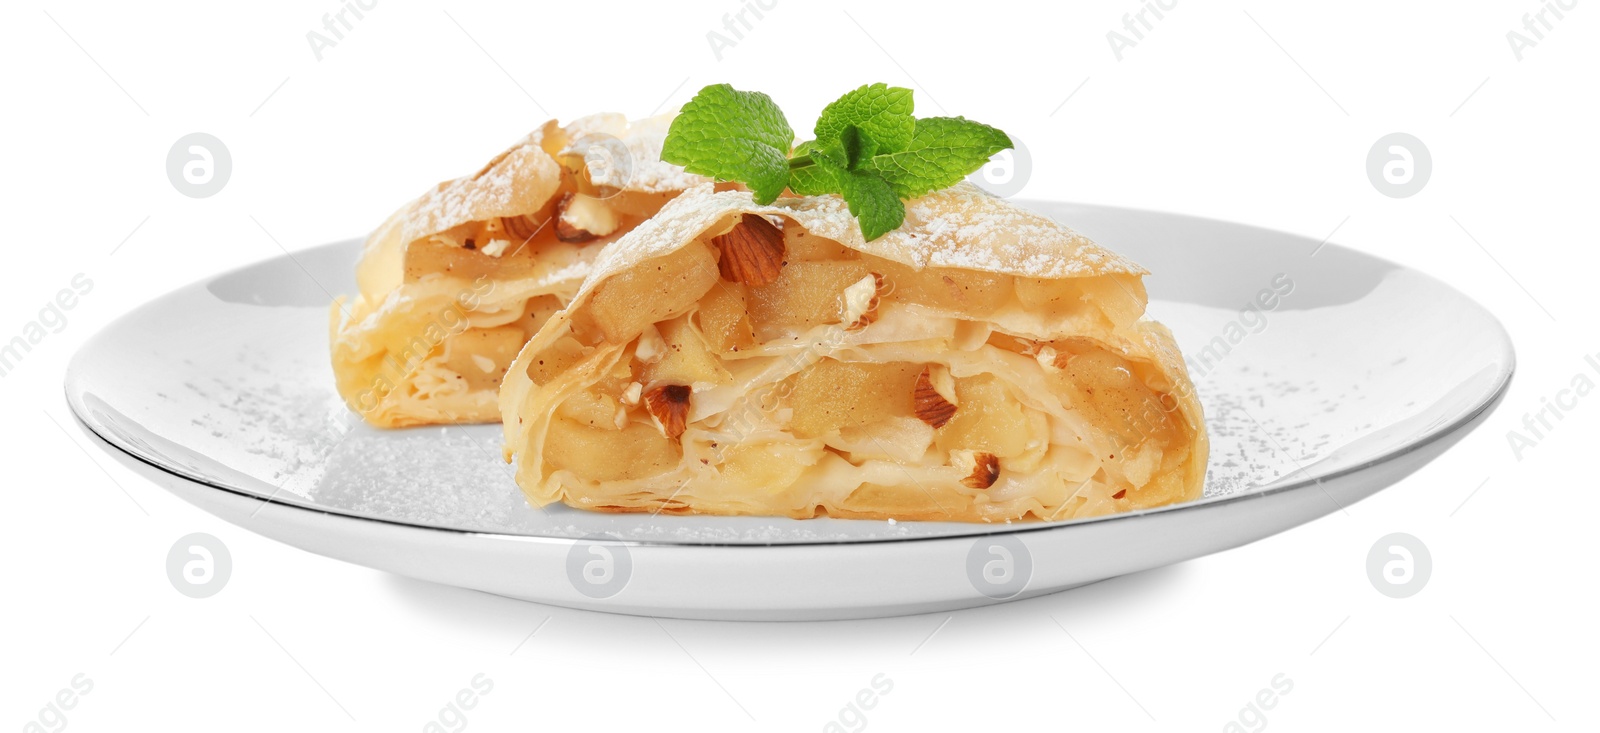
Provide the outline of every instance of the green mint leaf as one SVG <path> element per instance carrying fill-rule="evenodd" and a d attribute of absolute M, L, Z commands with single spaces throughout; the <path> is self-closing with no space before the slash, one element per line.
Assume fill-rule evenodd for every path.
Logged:
<path fill-rule="evenodd" d="M 798 196 L 814 196 L 840 192 L 840 187 L 835 176 L 818 165 L 812 164 L 806 166 L 791 168 L 788 185 L 789 189 Z"/>
<path fill-rule="evenodd" d="M 840 188 L 836 176 L 830 171 L 817 164 L 811 158 L 803 159 L 791 159 L 790 177 L 788 185 L 791 192 L 798 196 L 816 196 L 839 192 Z"/>
<path fill-rule="evenodd" d="M 848 125 L 841 131 L 839 144 L 842 149 L 847 169 L 856 170 L 864 160 L 872 158 L 877 152 L 879 146 L 868 134 L 859 127 L 854 125 Z"/>
<path fill-rule="evenodd" d="M 794 140 L 793 131 L 782 112 L 769 96 L 758 92 L 741 92 L 726 84 L 706 86 L 684 107 L 673 121 L 663 145 L 662 160 L 683 166 L 687 172 L 745 184 L 751 189 L 758 203 L 769 204 L 782 193 L 789 181 L 788 151 Z"/>
<path fill-rule="evenodd" d="M 806 155 L 814 161 L 820 161 L 824 160 L 836 168 L 848 170 L 847 158 L 841 145 L 836 141 L 825 143 L 821 141 L 809 141 L 805 146 Z"/>
<path fill-rule="evenodd" d="M 905 206 L 889 182 L 877 174 L 863 171 L 854 171 L 841 178 L 842 193 L 851 212 L 857 218 L 865 240 L 872 241 L 897 228 L 904 222 Z"/>
<path fill-rule="evenodd" d="M 795 194 L 801 196 L 813 196 L 837 193 L 841 190 L 833 169 L 818 164 L 813 157 L 816 152 L 815 141 L 806 141 L 797 145 L 789 162 L 790 168 L 789 188 Z"/>
<path fill-rule="evenodd" d="M 877 172 L 890 183 L 898 197 L 909 199 L 951 186 L 982 167 L 993 155 L 1012 146 L 1010 138 L 998 129 L 959 117 L 933 117 L 917 120 L 911 141 L 902 150 L 876 155 L 862 165 L 861 170 Z"/>
<path fill-rule="evenodd" d="M 895 152 L 903 149 L 912 142 L 915 122 L 913 115 L 913 98 L 911 90 L 878 83 L 863 86 L 844 95 L 824 109 L 819 117 L 814 129 L 815 137 L 819 142 L 829 143 L 840 139 L 846 128 L 856 126 L 876 143 L 879 152 Z"/>

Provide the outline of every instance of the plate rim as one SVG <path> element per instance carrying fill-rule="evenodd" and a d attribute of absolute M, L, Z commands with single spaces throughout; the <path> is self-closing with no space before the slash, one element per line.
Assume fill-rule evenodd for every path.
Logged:
<path fill-rule="evenodd" d="M 927 536 L 816 540 L 777 543 L 747 542 L 707 542 L 585 537 L 576 538 L 465 529 L 371 516 L 296 500 L 283 500 L 191 475 L 136 452 L 99 429 L 85 417 L 86 408 L 74 394 L 71 378 L 85 352 L 104 334 L 151 305 L 221 278 L 283 258 L 298 262 L 292 252 L 267 257 L 198 279 L 133 307 L 83 342 L 65 367 L 63 387 L 68 408 L 79 427 L 121 453 L 172 477 L 242 498 L 336 518 L 377 523 L 393 527 L 518 542 L 568 544 L 580 541 L 630 547 L 712 548 L 768 548 L 872 545 L 962 539 L 1003 534 L 1027 534 L 1131 520 L 1311 488 L 1392 462 L 1432 445 L 1468 426 L 1503 402 L 1516 372 L 1516 351 L 1509 333 L 1495 314 L 1469 295 L 1421 270 L 1402 265 L 1387 258 L 1327 241 L 1323 245 L 1421 276 L 1460 297 L 1489 319 L 1506 358 L 1497 371 L 1493 386 L 1474 398 L 1474 405 L 1447 423 L 1435 427 L 1419 437 L 1361 463 L 1314 477 L 1304 477 L 1286 484 L 1123 513 L 1053 522 L 971 523 L 973 530 Z M 1041 199 L 1020 199 L 1013 202 L 1039 212 L 1040 207 L 1080 206 L 1136 215 L 1154 215 L 1245 228 L 1259 232 L 1312 241 L 1303 235 L 1235 221 L 1160 210 Z M 329 249 L 361 242 L 358 237 L 316 245 L 301 251 Z"/>

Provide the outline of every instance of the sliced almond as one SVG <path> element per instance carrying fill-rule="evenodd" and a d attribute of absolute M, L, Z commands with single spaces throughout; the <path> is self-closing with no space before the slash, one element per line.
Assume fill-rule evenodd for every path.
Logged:
<path fill-rule="evenodd" d="M 915 382 L 913 394 L 914 411 L 918 418 L 935 428 L 941 428 L 951 419 L 957 410 L 957 406 L 940 393 L 935 387 L 931 374 L 931 367 L 925 367 Z"/>
<path fill-rule="evenodd" d="M 620 224 L 618 214 L 601 200 L 584 194 L 567 192 L 557 206 L 558 213 L 555 228 L 556 237 L 561 241 L 571 243 L 583 243 L 608 235 L 616 231 Z"/>
<path fill-rule="evenodd" d="M 870 273 L 869 277 L 864 278 L 846 288 L 844 292 L 845 313 L 843 321 L 847 326 L 847 330 L 854 331 L 863 329 L 877 320 L 879 306 L 884 285 L 884 277 L 877 273 Z"/>
<path fill-rule="evenodd" d="M 952 465 L 968 471 L 968 475 L 961 480 L 962 485 L 975 489 L 986 489 L 992 486 L 998 478 L 1000 471 L 999 458 L 992 453 L 957 450 L 951 452 Z"/>
<path fill-rule="evenodd" d="M 930 381 L 934 390 L 950 404 L 960 407 L 960 402 L 956 393 L 954 378 L 948 366 L 941 364 L 928 364 L 927 370 Z"/>
<path fill-rule="evenodd" d="M 504 217 L 500 220 L 502 229 L 511 237 L 515 238 L 515 245 L 525 243 L 532 239 L 534 235 L 548 223 L 548 218 L 544 221 L 538 221 L 531 215 L 512 217 Z"/>
<path fill-rule="evenodd" d="M 732 229 L 712 240 L 721 252 L 719 263 L 720 274 L 726 280 L 756 286 L 768 285 L 778 278 L 784 263 L 785 249 L 782 232 L 763 216 L 745 213 Z"/>
<path fill-rule="evenodd" d="M 690 403 L 691 390 L 689 386 L 679 385 L 662 385 L 653 388 L 644 394 L 644 400 L 647 410 L 660 424 L 666 436 L 675 440 L 684 432 Z"/>

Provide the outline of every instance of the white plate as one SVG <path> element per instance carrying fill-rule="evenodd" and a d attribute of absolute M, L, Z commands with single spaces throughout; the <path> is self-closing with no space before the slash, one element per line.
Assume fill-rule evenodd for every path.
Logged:
<path fill-rule="evenodd" d="M 1003 525 L 598 514 L 527 506 L 500 457 L 498 426 L 373 430 L 347 411 L 333 390 L 326 336 L 329 293 L 351 292 L 358 242 L 338 243 L 259 263 L 181 289 L 125 315 L 91 340 L 74 359 L 65 382 L 71 408 L 102 447 L 161 486 L 241 527 L 323 555 L 417 578 L 557 605 L 639 614 L 726 619 L 809 619 L 865 617 L 943 610 L 1038 595 L 1232 548 L 1288 529 L 1366 497 L 1421 467 L 1482 421 L 1504 393 L 1513 371 L 1513 348 L 1499 323 L 1471 299 L 1420 273 L 1331 244 L 1236 224 L 1140 211 L 1033 201 L 1038 208 L 1151 269 L 1151 315 L 1170 325 L 1188 358 L 1207 416 L 1213 446 L 1205 499 L 1184 505 L 1093 520 Z"/>

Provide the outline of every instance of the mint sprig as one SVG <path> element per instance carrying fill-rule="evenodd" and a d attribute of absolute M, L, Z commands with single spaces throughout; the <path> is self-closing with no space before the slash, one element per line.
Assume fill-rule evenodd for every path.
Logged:
<path fill-rule="evenodd" d="M 899 227 L 906 216 L 903 201 L 957 184 L 1000 151 L 1013 146 L 1008 136 L 1001 130 L 959 117 L 913 118 L 913 91 L 880 83 L 861 86 L 825 107 L 814 127 L 814 139 L 794 145 L 792 128 L 771 98 L 758 92 L 741 92 L 724 83 L 703 88 L 682 110 L 672 124 L 663 147 L 662 160 L 684 166 L 689 172 L 747 185 L 758 203 L 772 203 L 786 188 L 799 196 L 840 194 L 858 221 L 865 239 L 870 242 Z"/>

